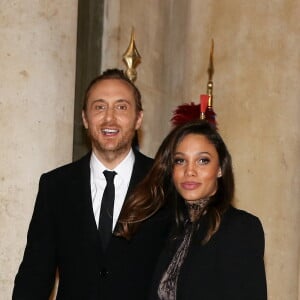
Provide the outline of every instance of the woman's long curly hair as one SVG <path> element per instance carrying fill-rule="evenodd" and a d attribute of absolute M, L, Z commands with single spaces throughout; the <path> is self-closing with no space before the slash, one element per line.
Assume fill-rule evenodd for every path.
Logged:
<path fill-rule="evenodd" d="M 142 222 L 153 215 L 162 207 L 166 205 L 173 210 L 178 233 L 182 230 L 186 219 L 186 207 L 184 201 L 175 188 L 172 177 L 174 162 L 174 154 L 178 144 L 189 134 L 197 134 L 205 136 L 215 147 L 218 154 L 222 175 L 221 177 L 217 178 L 218 186 L 216 193 L 211 198 L 205 210 L 205 217 L 208 222 L 208 228 L 205 237 L 202 242 L 206 244 L 219 227 L 222 215 L 229 206 L 232 201 L 234 194 L 234 180 L 231 157 L 223 140 L 214 127 L 205 120 L 194 121 L 175 127 L 166 137 L 157 151 L 153 165 L 150 171 L 143 181 L 138 185 L 125 203 L 121 213 L 115 234 L 130 239 L 135 233 Z"/>

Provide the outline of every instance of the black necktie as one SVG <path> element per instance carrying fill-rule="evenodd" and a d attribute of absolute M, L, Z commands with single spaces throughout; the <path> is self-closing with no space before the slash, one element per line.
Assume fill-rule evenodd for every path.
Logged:
<path fill-rule="evenodd" d="M 103 247 L 105 250 L 107 246 L 112 233 L 113 212 L 114 204 L 115 191 L 114 184 L 114 177 L 117 173 L 113 171 L 109 171 L 105 170 L 103 173 L 106 179 L 107 183 L 103 195 L 100 213 L 99 220 L 99 225 L 98 227 L 100 235 L 102 242 Z"/>

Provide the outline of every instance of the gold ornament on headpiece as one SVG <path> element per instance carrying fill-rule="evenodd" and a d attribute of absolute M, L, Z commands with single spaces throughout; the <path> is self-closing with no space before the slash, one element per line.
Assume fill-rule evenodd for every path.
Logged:
<path fill-rule="evenodd" d="M 136 68 L 141 62 L 141 57 L 136 47 L 135 43 L 134 32 L 134 28 L 132 28 L 131 37 L 129 45 L 127 49 L 123 55 L 123 60 L 127 67 L 126 71 L 125 72 L 126 76 L 133 82 L 135 81 L 137 77 L 137 73 Z"/>
<path fill-rule="evenodd" d="M 209 61 L 208 74 L 208 76 L 207 93 L 209 97 L 208 104 L 208 109 L 211 108 L 212 108 L 213 104 L 213 80 L 212 82 L 214 71 L 213 57 L 214 51 L 214 40 L 212 38 L 211 46 L 210 57 Z"/>
<path fill-rule="evenodd" d="M 214 40 L 212 39 L 211 43 L 211 47 L 209 61 L 209 66 L 207 71 L 208 73 L 207 94 L 203 95 L 200 96 L 201 106 L 201 113 L 200 118 L 208 120 L 208 121 L 216 126 L 217 124 L 215 119 L 216 115 L 213 109 L 213 83 L 214 65 L 213 61 L 214 47 Z"/>
<path fill-rule="evenodd" d="M 213 82 L 214 66 L 213 62 L 214 44 L 214 40 L 212 39 L 210 54 L 209 61 L 208 74 L 207 93 L 200 95 L 200 103 L 196 104 L 193 102 L 184 104 L 179 106 L 174 110 L 172 119 L 171 120 L 172 124 L 176 126 L 183 124 L 190 121 L 199 119 L 199 112 L 200 114 L 200 119 L 206 120 L 210 123 L 216 128 L 217 128 L 216 118 L 216 114 L 213 110 Z"/>

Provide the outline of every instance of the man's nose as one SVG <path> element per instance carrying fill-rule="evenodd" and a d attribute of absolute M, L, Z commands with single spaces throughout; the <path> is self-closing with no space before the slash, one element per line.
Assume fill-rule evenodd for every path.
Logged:
<path fill-rule="evenodd" d="M 112 107 L 107 107 L 106 111 L 105 112 L 105 119 L 106 121 L 110 121 L 110 120 L 114 119 L 115 113 L 114 108 Z"/>

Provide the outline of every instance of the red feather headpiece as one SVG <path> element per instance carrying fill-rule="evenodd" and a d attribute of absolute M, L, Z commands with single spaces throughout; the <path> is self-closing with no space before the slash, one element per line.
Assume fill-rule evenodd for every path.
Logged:
<path fill-rule="evenodd" d="M 200 119 L 200 104 L 196 104 L 193 102 L 189 103 L 186 103 L 178 106 L 173 113 L 173 117 L 172 117 L 171 121 L 174 126 L 181 125 L 190 121 Z"/>
<path fill-rule="evenodd" d="M 174 110 L 173 115 L 171 122 L 174 126 L 181 125 L 190 121 L 197 120 L 201 119 L 201 104 L 196 104 L 193 102 L 189 103 L 187 103 L 180 105 Z M 207 107 L 205 111 L 204 109 L 205 118 L 207 121 L 217 127 L 216 116 L 215 112 Z"/>

